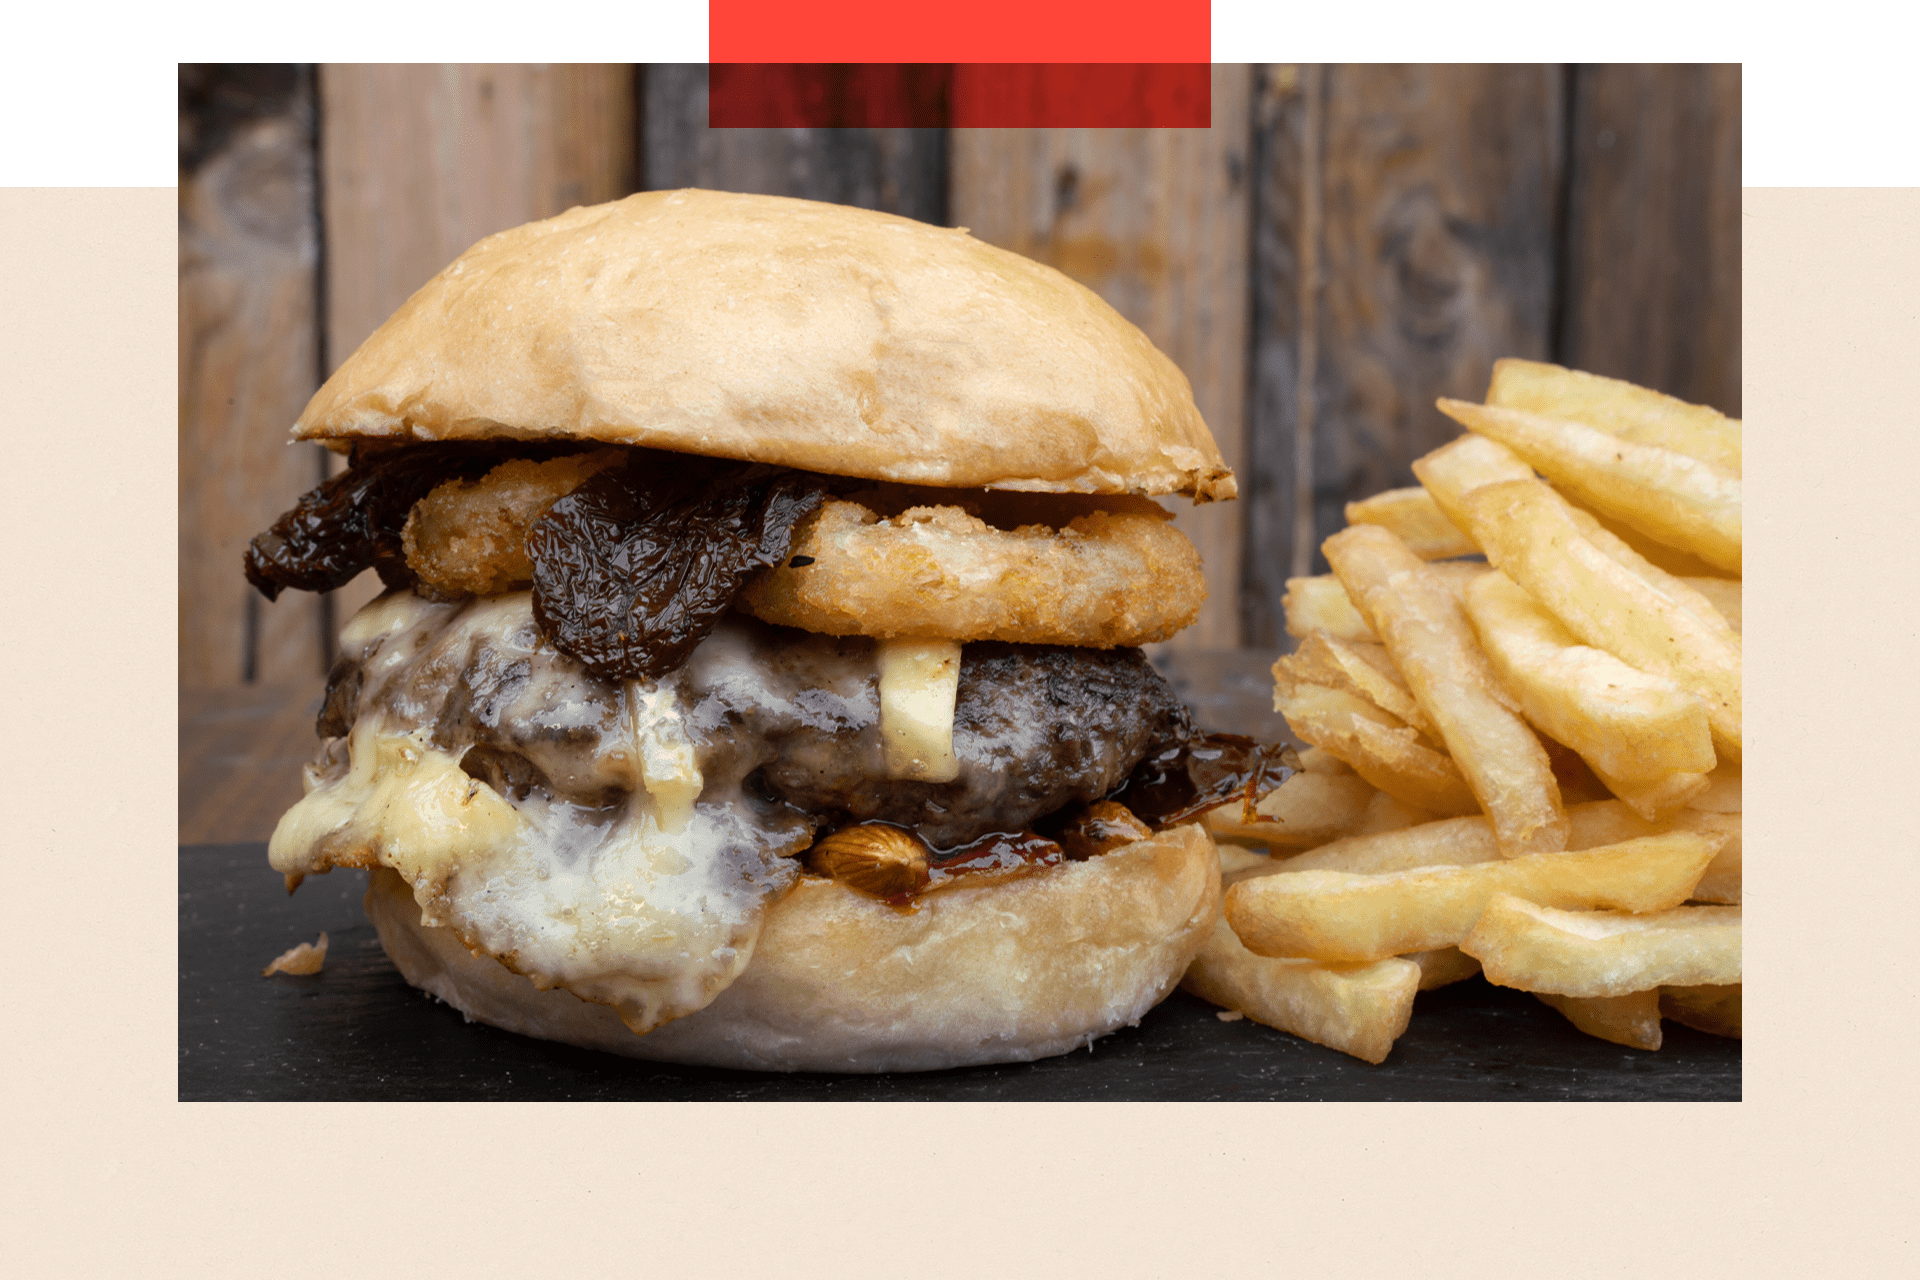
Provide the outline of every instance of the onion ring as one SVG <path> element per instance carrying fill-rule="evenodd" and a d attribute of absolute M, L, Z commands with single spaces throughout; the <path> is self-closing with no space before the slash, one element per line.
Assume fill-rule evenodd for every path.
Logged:
<path fill-rule="evenodd" d="M 1140 645 L 1167 639 L 1194 620 L 1206 595 L 1198 552 L 1164 512 L 1094 510 L 1058 528 L 1036 523 L 1004 531 L 952 505 L 916 506 L 886 520 L 858 502 L 832 501 L 796 528 L 787 562 L 748 581 L 737 606 L 764 621 L 825 634 L 1073 645 L 1100 648 Z"/>

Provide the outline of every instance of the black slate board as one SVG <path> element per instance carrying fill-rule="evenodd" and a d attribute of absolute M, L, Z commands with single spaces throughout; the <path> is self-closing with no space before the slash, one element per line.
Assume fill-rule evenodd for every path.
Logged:
<path fill-rule="evenodd" d="M 356 871 L 311 878 L 289 899 L 258 843 L 183 847 L 180 864 L 179 1096 L 181 1100 L 1104 1100 L 1622 1100 L 1737 1101 L 1741 1095 L 1741 1045 L 1668 1022 L 1663 1050 L 1649 1054 L 1585 1037 L 1533 997 L 1473 980 L 1419 995 L 1410 1029 L 1378 1067 L 1247 1021 L 1222 1023 L 1211 1005 L 1178 991 L 1142 1021 L 1075 1053 L 1035 1063 L 889 1076 L 782 1075 L 662 1066 L 542 1042 L 465 1021 L 458 1012 L 407 986 L 388 962 L 359 906 L 364 880 Z M 259 976 L 271 958 L 324 930 L 331 936 L 326 968 L 312 977 Z"/>

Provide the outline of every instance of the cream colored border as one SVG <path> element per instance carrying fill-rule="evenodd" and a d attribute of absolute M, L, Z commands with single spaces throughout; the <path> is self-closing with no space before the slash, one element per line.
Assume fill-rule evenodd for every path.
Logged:
<path fill-rule="evenodd" d="M 1916 636 L 1911 539 L 1920 311 L 1920 192 L 1750 191 L 1746 211 L 1746 407 L 1755 492 L 1752 705 L 1754 1000 L 1744 1103 L 1703 1106 L 516 1106 L 180 1105 L 175 1098 L 173 618 L 174 198 L 170 190 L 0 191 L 0 334 L 9 372 L 4 500 L 8 597 L 29 610 L 3 627 L 8 677 L 5 1006 L 10 1045 L 0 1057 L 8 1269 L 12 1275 L 556 1274 L 564 1264 L 646 1275 L 903 1275 L 1480 1274 L 1891 1275 L 1911 1265 L 1914 837 L 1890 798 L 1910 794 Z"/>

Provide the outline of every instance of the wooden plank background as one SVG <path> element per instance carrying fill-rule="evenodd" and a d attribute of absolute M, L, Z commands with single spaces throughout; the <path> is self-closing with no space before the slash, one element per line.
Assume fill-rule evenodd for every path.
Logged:
<path fill-rule="evenodd" d="M 372 591 L 370 577 L 321 602 L 293 592 L 270 607 L 246 590 L 237 568 L 244 542 L 322 475 L 323 451 L 284 446 L 284 431 L 319 380 L 412 291 L 476 238 L 518 223 L 643 188 L 695 185 L 843 201 L 955 226 L 1055 265 L 1102 294 L 1177 359 L 1241 481 L 1242 501 L 1179 516 L 1207 558 L 1211 597 L 1201 623 L 1174 643 L 1188 648 L 1284 647 L 1277 603 L 1289 573 L 1320 567 L 1316 549 L 1350 499 L 1410 481 L 1409 461 L 1454 433 L 1431 406 L 1436 395 L 1480 396 L 1492 359 L 1508 354 L 1555 358 L 1739 413 L 1739 67 L 1216 66 L 1211 130 L 709 130 L 702 67 L 589 66 L 182 67 L 181 78 L 180 681 L 194 690 L 318 682 L 329 659 L 331 630 Z"/>

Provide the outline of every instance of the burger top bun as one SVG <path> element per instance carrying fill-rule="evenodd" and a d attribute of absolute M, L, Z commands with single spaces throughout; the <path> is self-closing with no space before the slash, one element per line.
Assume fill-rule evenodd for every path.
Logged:
<path fill-rule="evenodd" d="M 1070 492 L 1187 493 L 1197 501 L 1234 497 L 1235 482 L 1194 405 L 1187 379 L 1147 338 L 1092 292 L 1053 269 L 950 230 L 876 212 L 785 198 L 686 190 L 644 193 L 509 230 L 480 241 L 417 292 L 348 359 L 312 399 L 293 431 L 297 439 L 579 438 L 772 463 L 811 471 L 926 485 Z"/>

